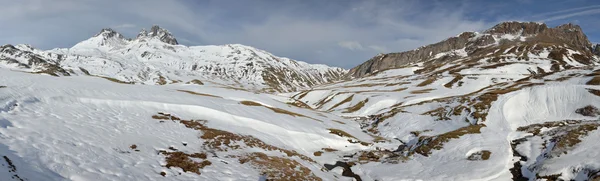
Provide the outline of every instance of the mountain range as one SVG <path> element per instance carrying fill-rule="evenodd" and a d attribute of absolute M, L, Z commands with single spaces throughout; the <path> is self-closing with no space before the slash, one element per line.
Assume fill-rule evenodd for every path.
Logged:
<path fill-rule="evenodd" d="M 0 156 L 0 180 L 359 180 L 600 180 L 600 108 L 600 45 L 590 42 L 581 27 L 572 23 L 549 28 L 545 23 L 512 21 L 500 23 L 482 32 L 468 32 L 410 51 L 380 54 L 349 70 L 307 63 L 276 56 L 259 49 L 239 44 L 198 46 L 182 46 L 169 31 L 156 26 L 142 31 L 134 38 L 127 38 L 112 29 L 105 29 L 70 48 L 39 50 L 30 45 L 5 45 L 0 47 Z"/>

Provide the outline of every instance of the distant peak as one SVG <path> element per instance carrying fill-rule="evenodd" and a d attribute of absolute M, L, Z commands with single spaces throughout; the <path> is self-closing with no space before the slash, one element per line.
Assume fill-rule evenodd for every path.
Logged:
<path fill-rule="evenodd" d="M 510 21 L 506 22 L 502 22 L 485 31 L 484 33 L 495 34 L 513 34 L 520 33 L 523 35 L 534 35 L 542 32 L 548 29 L 547 25 L 543 23 L 535 22 L 525 22 L 513 21 Z"/>
<path fill-rule="evenodd" d="M 157 38 L 161 41 L 172 45 L 178 45 L 178 43 L 175 37 L 167 30 L 158 26 L 159 25 L 153 25 L 150 30 L 150 31 L 145 30 L 147 29 L 142 29 L 137 36 L 137 39 L 146 38 L 152 38 L 156 37 Z"/>
<path fill-rule="evenodd" d="M 102 36 L 106 38 L 110 38 L 115 37 L 122 39 L 124 38 L 121 34 L 110 28 L 104 28 L 98 33 L 93 37 L 95 37 Z"/>

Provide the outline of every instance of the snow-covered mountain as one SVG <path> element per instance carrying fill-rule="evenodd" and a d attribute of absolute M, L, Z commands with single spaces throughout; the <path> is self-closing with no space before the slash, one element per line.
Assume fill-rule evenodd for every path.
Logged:
<path fill-rule="evenodd" d="M 236 44 L 213 46 L 189 46 L 178 45 L 177 40 L 170 32 L 157 26 L 153 26 L 150 31 L 142 30 L 135 39 L 128 39 L 119 33 L 111 29 L 104 29 L 98 34 L 67 49 L 56 49 L 45 51 L 39 50 L 27 45 L 6 45 L 0 48 L 0 62 L 3 66 L 35 72 L 42 72 L 54 75 L 90 75 L 106 77 L 125 82 L 149 84 L 164 84 L 197 80 L 236 87 L 269 92 L 285 92 L 305 89 L 320 84 L 327 83 L 337 80 L 347 71 L 343 69 L 311 64 L 275 56 L 265 51 L 247 46 Z"/>
<path fill-rule="evenodd" d="M 378 55 L 348 72 L 344 80 L 323 84 L 341 76 L 343 70 L 299 63 L 240 45 L 182 47 L 168 31 L 153 28 L 130 40 L 109 29 L 68 49 L 40 50 L 24 45 L 2 45 L 0 55 L 0 160 L 0 180 L 268 180 L 363 180 L 367 181 L 410 180 L 600 180 L 600 67 L 600 58 L 593 54 L 597 51 L 578 26 L 570 24 L 549 28 L 543 23 L 505 22 L 483 32 L 467 32 L 440 42 L 411 51 Z M 253 70 L 272 73 L 273 79 L 263 78 L 264 83 L 256 84 L 244 75 L 261 75 L 224 62 L 252 63 Z M 291 73 L 278 73 L 263 67 L 278 67 L 289 72 L 313 70 L 303 74 L 315 77 L 290 81 Z M 308 87 L 299 84 L 319 77 L 322 82 L 314 82 L 309 89 L 293 92 L 284 91 Z M 283 79 L 290 84 L 276 85 L 265 82 Z M 280 91 L 273 93 L 254 91 L 265 87 Z M 245 89 L 231 88 L 236 81 Z M 131 81 L 145 84 L 122 84 Z M 324 70 L 338 72 L 325 75 Z"/>

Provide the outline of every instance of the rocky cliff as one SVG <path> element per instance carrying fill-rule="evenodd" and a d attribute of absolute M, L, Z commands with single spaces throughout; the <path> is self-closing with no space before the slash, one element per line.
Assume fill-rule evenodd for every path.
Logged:
<path fill-rule="evenodd" d="M 512 22 L 503 22 L 481 33 L 475 32 L 466 32 L 437 43 L 421 47 L 417 49 L 404 52 L 383 54 L 377 55 L 366 62 L 350 70 L 346 76 L 347 78 L 358 77 L 362 77 L 371 73 L 392 68 L 398 68 L 413 63 L 436 59 L 439 61 L 450 61 L 470 55 L 479 49 L 487 47 L 491 45 L 500 45 L 509 43 L 529 42 L 560 45 L 565 45 L 583 52 L 588 56 L 591 56 L 592 45 L 578 25 L 570 24 L 561 25 L 550 29 L 546 24 L 533 22 Z M 438 56 L 441 54 L 447 54 L 452 52 L 455 56 Z"/>

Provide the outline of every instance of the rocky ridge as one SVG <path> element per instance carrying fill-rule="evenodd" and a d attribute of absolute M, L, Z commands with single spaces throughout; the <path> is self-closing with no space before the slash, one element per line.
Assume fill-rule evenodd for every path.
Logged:
<path fill-rule="evenodd" d="M 536 44 L 566 46 L 581 51 L 584 56 L 588 57 L 592 56 L 592 45 L 578 25 L 570 24 L 561 25 L 550 29 L 546 24 L 533 22 L 516 22 L 503 22 L 481 33 L 475 32 L 466 32 L 459 35 L 431 45 L 424 46 L 414 50 L 404 52 L 396 53 L 381 54 L 372 58 L 359 66 L 352 68 L 346 76 L 347 78 L 354 77 L 361 77 L 382 70 L 402 67 L 412 63 L 424 62 L 432 60 L 440 62 L 452 61 L 464 57 L 471 56 L 478 51 L 484 49 L 493 49 L 497 46 L 509 44 Z M 441 53 L 454 52 L 460 56 L 436 56 Z M 595 52 L 599 53 L 596 47 Z"/>

